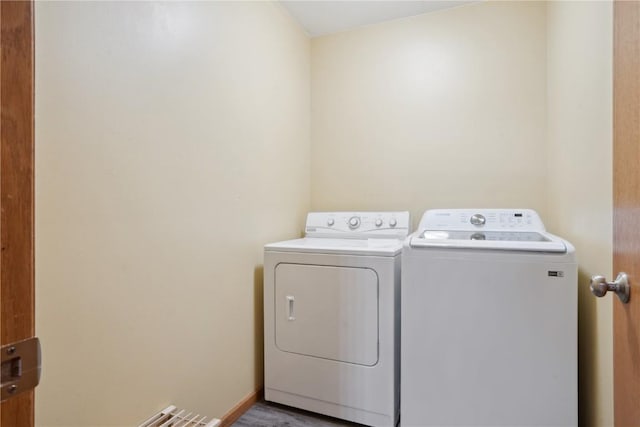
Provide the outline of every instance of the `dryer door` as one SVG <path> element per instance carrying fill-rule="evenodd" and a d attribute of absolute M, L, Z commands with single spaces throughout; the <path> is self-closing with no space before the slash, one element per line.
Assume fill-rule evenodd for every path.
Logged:
<path fill-rule="evenodd" d="M 376 365 L 378 359 L 378 276 L 374 270 L 367 268 L 309 265 L 281 263 L 275 267 L 275 334 L 276 346 L 282 351 L 315 357 L 368 366 Z"/>

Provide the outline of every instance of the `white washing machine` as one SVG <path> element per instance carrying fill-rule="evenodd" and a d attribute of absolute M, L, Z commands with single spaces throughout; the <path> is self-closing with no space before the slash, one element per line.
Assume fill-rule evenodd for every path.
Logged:
<path fill-rule="evenodd" d="M 538 215 L 531 210 L 473 209 L 427 210 L 420 223 L 419 229 L 405 240 L 402 264 L 402 307 L 401 424 L 406 427 L 429 426 L 577 426 L 577 268 L 574 249 L 570 243 L 546 232 Z"/>
<path fill-rule="evenodd" d="M 396 426 L 399 408 L 400 326 L 400 273 L 402 244 L 409 231 L 409 212 L 337 212 L 335 213 L 308 213 L 305 238 L 266 245 L 264 265 L 264 315 L 265 399 L 303 409 L 372 426 Z"/>

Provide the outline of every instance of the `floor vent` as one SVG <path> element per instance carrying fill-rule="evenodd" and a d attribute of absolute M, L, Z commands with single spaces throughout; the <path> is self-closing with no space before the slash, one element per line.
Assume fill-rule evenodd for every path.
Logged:
<path fill-rule="evenodd" d="M 180 410 L 174 406 L 169 406 L 153 416 L 139 425 L 139 427 L 219 427 L 221 422 L 219 419 L 213 419 L 207 420 L 207 417 L 184 410 Z"/>

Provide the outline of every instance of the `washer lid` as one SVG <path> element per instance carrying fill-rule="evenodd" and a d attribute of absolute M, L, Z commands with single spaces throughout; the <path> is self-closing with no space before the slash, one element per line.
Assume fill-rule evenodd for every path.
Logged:
<path fill-rule="evenodd" d="M 419 231 L 413 234 L 409 239 L 409 247 L 421 247 L 465 249 L 566 253 L 568 249 L 566 242 L 558 237 L 546 232 L 544 225 L 536 212 L 530 209 L 434 209 L 425 212 L 420 222 Z"/>
<path fill-rule="evenodd" d="M 377 238 L 367 239 L 343 239 L 321 238 L 311 238 L 308 237 L 264 245 L 266 251 L 316 253 L 335 254 L 369 255 L 380 256 L 394 256 L 398 254 L 402 251 L 402 240 Z"/>
<path fill-rule="evenodd" d="M 422 247 L 427 248 L 475 249 L 490 250 L 520 251 L 566 253 L 567 248 L 563 240 L 547 232 L 521 231 L 510 231 L 498 230 L 494 231 L 466 230 L 425 230 L 410 237 L 410 246 L 418 248 Z"/>

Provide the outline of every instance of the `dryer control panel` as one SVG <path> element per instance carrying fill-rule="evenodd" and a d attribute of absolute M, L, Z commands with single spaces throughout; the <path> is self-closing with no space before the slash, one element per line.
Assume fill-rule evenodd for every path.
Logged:
<path fill-rule="evenodd" d="M 355 212 L 313 212 L 308 214 L 306 223 L 305 232 L 307 237 L 348 238 L 378 238 L 403 239 L 409 234 L 410 222 L 410 212 L 367 212 L 357 211 Z"/>
<path fill-rule="evenodd" d="M 493 230 L 498 231 L 502 230 L 519 231 L 545 231 L 545 227 L 537 213 L 530 209 L 436 209 L 428 210 L 423 216 L 419 225 L 420 230 Z"/>

